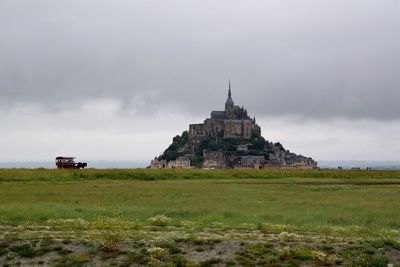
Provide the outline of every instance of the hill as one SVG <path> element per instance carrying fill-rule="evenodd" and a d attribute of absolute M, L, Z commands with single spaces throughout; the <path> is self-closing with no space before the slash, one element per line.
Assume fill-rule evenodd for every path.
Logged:
<path fill-rule="evenodd" d="M 244 107 L 240 107 L 235 105 L 232 98 L 231 89 L 229 83 L 228 97 L 225 103 L 225 111 L 212 111 L 210 118 L 205 119 L 203 123 L 189 125 L 189 131 L 185 131 L 180 135 L 175 136 L 171 145 L 165 150 L 163 154 L 155 158 L 151 163 L 151 168 L 188 168 L 193 167 L 210 169 L 229 168 L 252 168 L 256 169 L 269 168 L 292 168 L 311 169 L 317 167 L 317 163 L 311 158 L 293 153 L 283 147 L 279 142 L 273 143 L 266 140 L 261 134 L 261 128 L 256 122 L 256 117 L 251 118 Z"/>

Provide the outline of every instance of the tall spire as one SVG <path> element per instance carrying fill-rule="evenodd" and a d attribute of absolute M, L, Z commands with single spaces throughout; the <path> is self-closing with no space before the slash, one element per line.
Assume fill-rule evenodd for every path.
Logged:
<path fill-rule="evenodd" d="M 229 79 L 229 85 L 228 96 L 231 97 L 231 82 Z"/>
<path fill-rule="evenodd" d="M 234 103 L 231 96 L 231 83 L 229 79 L 229 84 L 228 97 L 225 104 L 225 108 L 227 108 L 229 106 L 234 106 Z"/>

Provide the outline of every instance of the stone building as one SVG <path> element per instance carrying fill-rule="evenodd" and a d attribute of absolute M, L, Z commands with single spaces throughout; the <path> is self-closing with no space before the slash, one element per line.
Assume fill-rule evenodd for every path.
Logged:
<path fill-rule="evenodd" d="M 172 160 L 168 162 L 165 160 L 158 160 L 157 157 L 153 160 L 152 159 L 151 164 L 150 168 L 153 169 L 162 169 L 167 168 L 171 169 L 178 168 L 191 168 L 190 159 L 191 158 L 184 156 L 180 156 L 182 157 L 178 157 L 176 160 Z"/>
<path fill-rule="evenodd" d="M 212 111 L 210 118 L 208 118 L 201 124 L 191 124 L 189 127 L 189 142 L 193 145 L 199 144 L 202 140 L 216 137 L 233 138 L 242 138 L 249 139 L 253 137 L 261 136 L 261 129 L 256 123 L 255 118 L 251 119 L 247 114 L 247 110 L 242 107 L 235 106 L 232 98 L 230 81 L 229 83 L 228 96 L 225 105 L 225 111 Z"/>
<path fill-rule="evenodd" d="M 156 156 L 151 162 L 151 166 L 150 164 L 151 169 L 163 169 L 167 167 L 167 161 L 165 160 L 158 160 Z"/>
<path fill-rule="evenodd" d="M 204 160 L 203 164 L 203 168 L 206 169 L 219 169 L 226 168 L 226 157 L 224 152 L 222 151 L 210 151 L 204 150 L 203 153 Z"/>
<path fill-rule="evenodd" d="M 263 156 L 257 156 L 249 155 L 247 156 L 241 156 L 240 159 L 239 164 L 235 165 L 234 167 L 235 169 L 242 168 L 248 168 L 261 169 L 263 166 L 265 162 L 265 157 Z"/>
<path fill-rule="evenodd" d="M 247 151 L 248 149 L 248 144 L 240 144 L 242 145 L 238 145 L 237 148 L 238 151 Z"/>
<path fill-rule="evenodd" d="M 180 156 L 182 157 L 179 157 L 175 160 L 169 161 L 167 167 L 168 168 L 191 168 L 190 159 L 191 158 L 184 156 Z"/>

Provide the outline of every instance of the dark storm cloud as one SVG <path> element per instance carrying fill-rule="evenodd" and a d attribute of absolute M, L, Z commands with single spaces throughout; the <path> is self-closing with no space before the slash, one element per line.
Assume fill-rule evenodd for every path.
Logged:
<path fill-rule="evenodd" d="M 239 105 L 244 104 L 254 115 L 293 115 L 315 119 L 322 119 L 336 117 L 378 119 L 400 119 L 400 70 L 399 1 L 340 0 L 330 1 L 313 0 L 301 1 L 107 1 L 34 1 L 4 0 L 0 3 L 0 102 L 3 108 L 28 103 L 55 109 L 63 109 L 78 106 L 90 100 L 106 98 L 120 102 L 123 109 L 140 111 L 152 114 L 171 106 L 195 114 L 207 112 L 212 108 L 223 108 L 228 79 L 232 79 L 234 98 Z"/>

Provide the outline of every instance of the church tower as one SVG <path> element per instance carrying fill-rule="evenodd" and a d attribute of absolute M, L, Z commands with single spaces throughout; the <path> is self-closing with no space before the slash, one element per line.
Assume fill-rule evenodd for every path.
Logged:
<path fill-rule="evenodd" d="M 225 103 L 225 111 L 231 110 L 234 106 L 234 104 L 231 94 L 231 84 L 229 79 L 229 84 L 228 97 Z"/>

